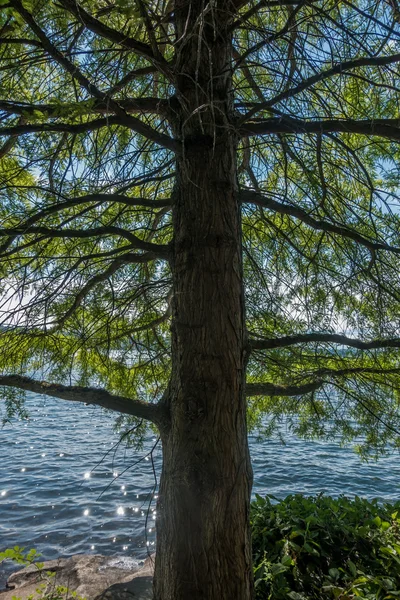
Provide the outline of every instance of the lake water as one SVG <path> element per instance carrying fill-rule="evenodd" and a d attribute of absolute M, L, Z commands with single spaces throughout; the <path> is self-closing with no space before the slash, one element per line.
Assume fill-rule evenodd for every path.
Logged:
<path fill-rule="evenodd" d="M 114 416 L 97 408 L 31 395 L 27 400 L 30 421 L 15 421 L 0 430 L 0 550 L 17 545 L 36 549 L 47 559 L 79 553 L 93 553 L 125 555 L 141 561 L 154 547 L 155 474 L 160 472 L 161 449 L 157 446 L 152 455 L 148 454 L 157 440 L 149 435 L 144 451 L 138 452 L 117 444 L 118 436 L 113 430 Z M 303 441 L 288 434 L 286 447 L 276 440 L 258 441 L 255 435 L 249 438 L 254 471 L 254 493 L 270 493 L 282 498 L 291 493 L 315 494 L 321 492 L 335 496 L 340 494 L 378 497 L 383 500 L 398 500 L 400 496 L 400 462 L 398 453 L 384 458 L 377 463 L 362 463 L 352 450 L 331 443 Z M 0 588 L 4 585 L 7 574 L 16 567 L 3 563 L 0 567 Z"/>

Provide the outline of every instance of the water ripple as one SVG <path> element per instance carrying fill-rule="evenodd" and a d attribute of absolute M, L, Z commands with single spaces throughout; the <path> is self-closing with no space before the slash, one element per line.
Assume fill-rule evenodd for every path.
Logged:
<path fill-rule="evenodd" d="M 47 559 L 79 553 L 97 553 L 133 556 L 135 560 L 142 560 L 154 543 L 154 504 L 149 508 L 149 501 L 154 493 L 154 479 L 151 461 L 144 460 L 130 469 L 125 470 L 146 455 L 154 444 L 154 436 L 150 435 L 141 454 L 121 446 L 118 452 L 111 451 L 102 463 L 96 467 L 101 459 L 119 439 L 113 431 L 113 416 L 97 408 L 80 405 L 71 406 L 59 401 L 30 395 L 27 400 L 30 422 L 15 422 L 0 429 L 0 549 L 16 545 L 35 548 Z M 361 463 L 353 452 L 332 443 L 306 442 L 289 435 L 286 447 L 274 440 L 259 442 L 255 436 L 249 436 L 254 472 L 254 493 L 271 493 L 278 497 L 297 492 L 312 494 L 323 492 L 333 495 L 345 494 L 396 500 L 400 497 L 400 467 L 397 453 L 381 459 L 379 463 Z M 0 589 L 10 568 L 0 564 Z M 160 449 L 154 455 L 156 470 L 159 474 L 161 464 Z"/>

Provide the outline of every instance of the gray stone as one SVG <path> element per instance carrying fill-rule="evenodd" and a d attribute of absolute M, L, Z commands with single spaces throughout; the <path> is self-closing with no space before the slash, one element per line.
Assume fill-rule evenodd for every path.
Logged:
<path fill-rule="evenodd" d="M 152 576 L 137 576 L 128 582 L 115 584 L 106 589 L 103 593 L 97 596 L 95 600 L 152 600 L 153 596 L 152 589 L 152 583 L 153 579 Z"/>
<path fill-rule="evenodd" d="M 0 600 L 12 600 L 13 595 L 25 600 L 32 594 L 36 594 L 39 585 L 45 583 L 48 591 L 57 586 L 63 586 L 89 600 L 147 600 L 152 598 L 152 581 L 154 566 L 154 555 L 147 558 L 142 564 L 129 557 L 122 556 L 82 555 L 75 555 L 69 558 L 63 558 L 44 562 L 42 569 L 38 569 L 34 564 L 12 574 L 7 581 L 7 590 L 0 593 Z M 55 573 L 54 577 L 47 576 L 48 572 Z"/>

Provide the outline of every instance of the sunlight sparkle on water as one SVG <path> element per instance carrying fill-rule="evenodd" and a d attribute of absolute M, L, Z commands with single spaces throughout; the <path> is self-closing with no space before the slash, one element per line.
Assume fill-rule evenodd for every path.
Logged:
<path fill-rule="evenodd" d="M 90 477 L 90 472 L 85 472 L 84 475 L 84 479 L 89 479 Z"/>
<path fill-rule="evenodd" d="M 89 509 L 85 509 L 83 513 L 85 515 L 83 516 L 88 516 L 89 514 Z"/>
<path fill-rule="evenodd" d="M 119 508 L 118 506 L 117 513 L 117 514 L 122 516 L 123 515 L 125 514 L 124 508 L 121 505 Z"/>
<path fill-rule="evenodd" d="M 5 491 L 4 489 L 2 492 L 1 490 L 0 496 L 5 496 L 7 493 L 6 489 Z"/>

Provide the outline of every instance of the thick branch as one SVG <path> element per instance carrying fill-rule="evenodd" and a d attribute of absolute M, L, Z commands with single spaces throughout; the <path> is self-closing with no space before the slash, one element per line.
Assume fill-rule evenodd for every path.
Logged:
<path fill-rule="evenodd" d="M 400 338 L 384 339 L 377 339 L 369 341 L 365 341 L 354 338 L 350 338 L 344 335 L 324 333 L 310 333 L 306 334 L 300 334 L 278 338 L 262 339 L 251 339 L 249 343 L 251 350 L 263 350 L 286 347 L 298 344 L 309 343 L 329 343 L 338 344 L 362 350 L 367 350 L 387 348 L 400 348 Z"/>
<path fill-rule="evenodd" d="M 152 404 L 112 394 L 103 389 L 77 386 L 67 386 L 49 383 L 45 381 L 38 381 L 28 377 L 10 374 L 12 375 L 0 375 L 0 386 L 13 387 L 32 392 L 70 401 L 96 405 L 108 409 L 148 420 L 160 426 L 166 423 L 167 415 L 164 405 Z"/>
<path fill-rule="evenodd" d="M 350 367 L 341 369 L 322 368 L 306 375 L 316 377 L 314 381 L 308 383 L 297 385 L 281 385 L 268 382 L 264 383 L 248 383 L 246 386 L 246 396 L 298 396 L 313 392 L 319 389 L 326 383 L 332 383 L 336 386 L 335 378 L 362 375 L 379 375 L 383 376 L 400 374 L 400 368 L 387 368 L 387 369 L 376 367 Z M 328 377 L 334 379 L 332 381 L 320 379 L 323 377 Z"/>
<path fill-rule="evenodd" d="M 30 45 L 35 47 L 42 48 L 42 44 L 37 40 L 26 38 L 14 38 L 3 36 L 5 37 L 0 37 L 0 45 L 17 44 Z"/>
<path fill-rule="evenodd" d="M 9 114 L 22 115 L 27 117 L 34 116 L 39 112 L 44 116 L 50 118 L 58 118 L 63 115 L 76 111 L 79 115 L 98 114 L 109 114 L 113 112 L 108 102 L 103 100 L 98 100 L 90 104 L 84 101 L 75 103 L 55 104 L 33 104 L 0 100 L 0 111 Z M 134 112 L 157 114 L 162 115 L 167 113 L 168 105 L 168 101 L 152 97 L 142 97 L 117 100 L 120 107 L 128 113 L 136 113 Z"/>
<path fill-rule="evenodd" d="M 113 202 L 122 204 L 133 207 L 143 207 L 160 209 L 172 206 L 173 200 L 174 199 L 170 198 L 155 200 L 138 197 L 132 197 L 121 194 L 94 193 L 92 194 L 84 195 L 72 198 L 68 202 L 78 204 L 89 202 Z"/>
<path fill-rule="evenodd" d="M 400 247 L 392 246 L 386 243 L 373 241 L 354 230 L 346 226 L 333 224 L 328 221 L 316 219 L 310 215 L 300 207 L 287 204 L 280 203 L 270 198 L 264 196 L 253 190 L 242 190 L 240 193 L 241 202 L 254 204 L 280 214 L 285 214 L 300 220 L 316 230 L 323 231 L 348 238 L 365 247 L 372 251 L 384 250 L 400 255 Z"/>
<path fill-rule="evenodd" d="M 91 203 L 95 206 L 104 203 L 115 203 L 133 207 L 153 208 L 158 209 L 171 207 L 173 201 L 172 198 L 155 200 L 137 197 L 131 197 L 121 194 L 94 193 L 70 198 L 62 202 L 54 203 L 38 211 L 18 225 L 18 229 L 26 231 L 41 220 L 53 214 L 59 213 L 65 210 L 86 204 Z M 8 242 L 0 246 L 0 253 L 9 246 Z M 0 159 L 2 157 L 0 148 Z"/>
<path fill-rule="evenodd" d="M 73 134 L 78 134 L 97 130 L 103 127 L 108 127 L 112 125 L 117 125 L 124 126 L 136 132 L 159 145 L 175 152 L 181 152 L 181 147 L 180 143 L 168 136 L 155 130 L 138 119 L 127 115 L 126 118 L 118 116 L 112 116 L 104 118 L 91 120 L 85 123 L 70 124 L 68 123 L 48 123 L 19 125 L 0 128 L 0 136 L 4 135 L 19 136 L 32 133 L 63 132 Z"/>
<path fill-rule="evenodd" d="M 17 236 L 38 234 L 47 238 L 77 238 L 86 239 L 92 237 L 112 235 L 120 236 L 125 238 L 130 242 L 132 247 L 153 253 L 161 258 L 168 258 L 169 254 L 169 247 L 166 245 L 156 244 L 142 240 L 129 231 L 119 227 L 113 226 L 105 226 L 88 229 L 53 229 L 48 227 L 38 226 L 34 226 L 27 229 L 22 228 L 24 227 L 0 228 L 0 236 Z"/>
<path fill-rule="evenodd" d="M 131 197 L 123 194 L 111 193 L 104 193 L 100 192 L 98 193 L 88 194 L 74 197 L 59 203 L 50 205 L 32 216 L 25 224 L 32 223 L 31 219 L 35 219 L 35 221 L 46 216 L 60 211 L 66 209 L 83 204 L 90 203 L 98 204 L 99 203 L 114 203 L 123 204 L 127 206 L 160 209 L 172 206 L 173 200 L 172 198 L 166 198 L 156 200 L 138 197 Z"/>
<path fill-rule="evenodd" d="M 243 23 L 254 15 L 258 13 L 262 8 L 267 7 L 269 8 L 287 6 L 296 6 L 300 4 L 304 4 L 302 0 L 261 0 L 254 5 L 248 10 L 244 13 L 240 15 L 238 19 L 234 22 L 230 28 L 230 31 L 233 31 L 237 28 Z M 309 0 L 308 3 L 315 2 L 318 0 Z M 239 4 L 243 5 L 248 2 L 242 2 Z"/>
<path fill-rule="evenodd" d="M 257 121 L 253 123 L 242 124 L 239 128 L 239 134 L 244 137 L 273 134 L 310 134 L 317 133 L 321 134 L 338 132 L 339 133 L 353 133 L 368 136 L 377 136 L 395 140 L 400 140 L 400 119 L 392 119 L 357 120 L 349 119 L 330 119 L 319 121 L 309 121 L 296 119 L 286 116 L 271 118 Z"/>
<path fill-rule="evenodd" d="M 164 73 L 170 79 L 172 78 L 168 63 L 160 56 L 155 57 L 152 49 L 149 45 L 134 39 L 121 32 L 110 27 L 94 17 L 90 14 L 74 0 L 60 0 L 60 3 L 91 31 L 110 41 L 133 51 L 137 54 L 146 58 L 156 65 L 160 71 Z"/>
<path fill-rule="evenodd" d="M 357 59 L 350 60 L 339 63 L 330 68 L 316 74 L 306 79 L 297 85 L 284 91 L 267 101 L 255 105 L 241 120 L 243 123 L 252 118 L 255 114 L 261 110 L 265 110 L 284 100 L 294 96 L 299 93 L 311 87 L 315 84 L 325 80 L 333 76 L 342 74 L 350 70 L 366 66 L 380 66 L 389 65 L 400 61 L 400 53 L 387 56 L 373 57 L 364 57 Z"/>
<path fill-rule="evenodd" d="M 26 232 L 30 228 L 41 220 L 53 214 L 61 212 L 64 210 L 89 203 L 96 205 L 107 202 L 114 203 L 119 203 L 133 207 L 142 207 L 155 208 L 159 209 L 168 207 L 172 204 L 172 199 L 153 200 L 142 198 L 129 197 L 121 194 L 111 194 L 97 193 L 70 198 L 66 201 L 52 204 L 35 213 L 18 226 L 18 230 Z M 0 245 L 0 256 L 8 249 L 16 237 L 22 234 L 8 235 L 8 239 Z M 130 247 L 136 247 L 136 245 L 131 244 Z M 1 157 L 1 149 L 0 151 L 0 159 Z"/>

